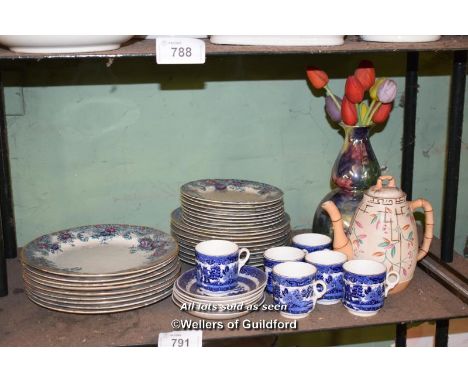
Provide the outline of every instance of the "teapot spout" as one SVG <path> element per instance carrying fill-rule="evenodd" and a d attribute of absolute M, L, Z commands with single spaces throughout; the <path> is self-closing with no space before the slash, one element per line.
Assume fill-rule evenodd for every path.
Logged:
<path fill-rule="evenodd" d="M 351 242 L 344 231 L 344 227 L 342 217 L 340 212 L 336 206 L 332 201 L 328 201 L 322 204 L 322 208 L 327 212 L 332 222 L 334 234 L 333 245 L 333 249 L 343 253 L 347 256 L 348 260 L 351 260 L 353 257 L 353 250 Z"/>

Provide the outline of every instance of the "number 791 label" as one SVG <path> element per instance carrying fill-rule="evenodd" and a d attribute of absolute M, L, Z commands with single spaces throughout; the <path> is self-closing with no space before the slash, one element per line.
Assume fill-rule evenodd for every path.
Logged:
<path fill-rule="evenodd" d="M 156 60 L 158 64 L 201 64 L 205 63 L 206 56 L 205 55 L 205 45 L 204 41 L 193 38 L 161 37 L 156 39 Z"/>
<path fill-rule="evenodd" d="M 158 339 L 158 347 L 172 347 L 176 348 L 189 347 L 202 347 L 202 331 L 174 331 L 172 332 L 164 333 L 160 333 Z"/>

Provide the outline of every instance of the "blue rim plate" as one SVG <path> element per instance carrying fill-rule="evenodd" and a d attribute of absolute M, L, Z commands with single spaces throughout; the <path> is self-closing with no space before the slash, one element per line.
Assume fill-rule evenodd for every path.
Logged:
<path fill-rule="evenodd" d="M 235 289 L 225 292 L 213 294 L 208 293 L 199 288 L 196 282 L 196 269 L 194 268 L 183 273 L 177 280 L 175 284 L 179 292 L 192 298 L 199 298 L 211 300 L 221 300 L 237 296 L 240 297 L 245 297 L 251 294 L 254 294 L 260 290 L 265 288 L 267 279 L 264 271 L 252 266 L 245 265 L 240 272 L 238 285 Z"/>

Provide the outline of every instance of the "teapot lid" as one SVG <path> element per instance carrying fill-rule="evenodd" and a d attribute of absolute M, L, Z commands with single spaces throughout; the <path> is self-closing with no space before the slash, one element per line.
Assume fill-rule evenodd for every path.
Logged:
<path fill-rule="evenodd" d="M 396 187 L 394 178 L 391 176 L 380 176 L 377 181 L 376 185 L 369 188 L 365 193 L 369 196 L 373 197 L 388 198 L 393 198 L 391 199 L 397 198 L 406 197 L 406 195 L 400 188 Z M 384 181 L 388 181 L 386 185 L 383 184 Z"/>

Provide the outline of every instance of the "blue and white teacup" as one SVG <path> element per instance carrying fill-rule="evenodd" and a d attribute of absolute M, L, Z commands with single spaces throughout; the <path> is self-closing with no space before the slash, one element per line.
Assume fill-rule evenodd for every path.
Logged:
<path fill-rule="evenodd" d="M 332 239 L 326 235 L 314 233 L 306 233 L 300 234 L 294 236 L 292 240 L 293 246 L 298 248 L 307 250 L 309 253 L 312 252 L 328 249 L 332 249 Z"/>
<path fill-rule="evenodd" d="M 308 253 L 306 250 L 302 250 L 298 248 L 287 246 L 280 246 L 271 248 L 264 252 L 264 263 L 265 271 L 267 278 L 267 283 L 266 290 L 269 294 L 273 293 L 272 276 L 271 272 L 273 267 L 278 264 L 283 262 L 290 261 L 303 261 L 304 257 Z"/>
<path fill-rule="evenodd" d="M 250 253 L 248 249 L 244 248 L 239 249 L 238 245 L 232 242 L 224 240 L 210 240 L 201 242 L 195 247 L 196 269 L 197 285 L 206 292 L 222 292 L 232 290 L 237 286 L 239 273 L 241 269 L 249 259 Z"/>
<path fill-rule="evenodd" d="M 373 260 L 350 260 L 343 265 L 344 273 L 344 281 L 345 289 L 343 303 L 349 312 L 357 316 L 362 316 L 366 317 L 375 315 L 383 307 L 385 298 L 390 290 L 398 284 L 400 277 L 398 272 L 392 271 L 387 273 L 386 265 Z"/>
<path fill-rule="evenodd" d="M 316 301 L 326 293 L 327 284 L 321 280 L 315 280 L 317 269 L 311 264 L 304 262 L 284 262 L 274 266 L 272 271 L 273 277 L 273 298 L 275 303 L 285 308 L 280 310 L 280 314 L 284 317 L 292 319 L 298 319 L 306 317 L 312 312 L 316 305 Z M 322 291 L 318 290 L 317 286 L 322 286 Z"/>
<path fill-rule="evenodd" d="M 338 303 L 342 300 L 344 295 L 343 270 L 343 265 L 347 260 L 347 256 L 341 252 L 329 250 L 325 250 L 308 253 L 305 257 L 305 261 L 313 265 L 317 268 L 316 280 L 323 280 L 327 285 L 327 293 L 316 303 L 326 305 L 330 305 Z"/>

